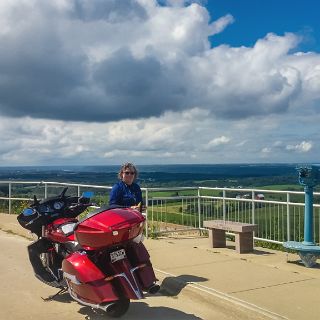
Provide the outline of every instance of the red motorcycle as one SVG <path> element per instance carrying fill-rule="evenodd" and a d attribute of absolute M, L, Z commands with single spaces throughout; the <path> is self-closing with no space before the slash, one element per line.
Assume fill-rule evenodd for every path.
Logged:
<path fill-rule="evenodd" d="M 91 193 L 85 193 L 80 197 L 66 196 L 66 187 L 59 196 L 45 199 L 40 201 L 34 196 L 33 204 L 24 210 L 17 218 L 21 226 L 38 235 L 38 240 L 28 246 L 29 258 L 37 278 L 48 285 L 59 288 L 58 294 L 68 291 L 72 298 L 83 305 L 104 310 L 110 317 L 120 317 L 128 310 L 131 299 L 142 299 L 145 291 L 154 294 L 159 290 L 148 252 L 142 242 L 145 218 L 139 211 L 129 208 L 119 207 L 99 208 L 88 214 L 82 221 L 76 218 L 91 205 L 90 201 Z"/>

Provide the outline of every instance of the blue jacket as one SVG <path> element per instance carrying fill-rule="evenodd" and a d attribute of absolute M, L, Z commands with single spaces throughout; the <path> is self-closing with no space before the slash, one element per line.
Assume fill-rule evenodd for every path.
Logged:
<path fill-rule="evenodd" d="M 110 194 L 109 205 L 118 205 L 128 207 L 132 206 L 137 205 L 142 202 L 142 192 L 138 184 L 134 183 L 133 183 L 129 186 L 124 183 L 123 181 L 119 181 L 113 186 L 111 191 Z"/>

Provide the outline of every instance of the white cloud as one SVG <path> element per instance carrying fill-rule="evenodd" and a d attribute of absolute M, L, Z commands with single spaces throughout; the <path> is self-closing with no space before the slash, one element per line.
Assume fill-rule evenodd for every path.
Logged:
<path fill-rule="evenodd" d="M 225 16 L 220 18 L 216 21 L 214 22 L 210 25 L 211 35 L 217 34 L 222 32 L 228 25 L 234 22 L 234 19 L 232 15 L 228 14 Z"/>
<path fill-rule="evenodd" d="M 160 117 L 153 117 L 149 119 L 127 120 L 105 123 L 66 122 L 62 121 L 25 118 L 17 119 L 0 117 L 0 134 L 2 141 L 0 148 L 0 165 L 63 164 L 118 164 L 129 160 L 139 164 L 158 163 L 223 163 L 268 161 L 273 162 L 305 162 L 304 154 L 316 159 L 318 151 L 313 145 L 311 141 L 305 141 L 286 149 L 285 138 L 282 127 L 291 126 L 290 141 L 298 141 L 302 129 L 306 131 L 310 128 L 308 135 L 316 142 L 320 138 L 317 133 L 312 133 L 314 124 L 306 124 L 302 118 L 301 129 L 298 125 L 292 126 L 292 119 L 287 119 L 286 115 L 278 119 L 274 118 L 268 119 L 274 123 L 268 127 L 266 119 L 243 120 L 233 127 L 228 121 L 216 119 L 197 108 L 193 110 L 181 112 L 168 112 Z M 320 120 L 320 116 L 315 116 L 313 122 L 317 125 Z M 280 144 L 279 136 L 284 137 Z M 309 152 L 297 152 L 302 149 Z"/>
<path fill-rule="evenodd" d="M 174 1 L 174 6 L 159 6 L 156 1 L 134 0 L 111 1 L 91 0 L 78 0 L 45 2 L 41 0 L 23 1 L 2 1 L 0 13 L 0 45 L 2 49 L 0 55 L 1 78 L 0 87 L 1 100 L 0 113 L 15 117 L 27 117 L 83 121 L 112 121 L 124 119 L 157 117 L 168 111 L 178 112 L 198 107 L 218 117 L 228 119 L 243 119 L 254 116 L 284 113 L 293 109 L 299 113 L 302 105 L 311 113 L 320 99 L 318 87 L 320 76 L 320 54 L 292 54 L 291 50 L 298 45 L 300 38 L 290 32 L 281 37 L 271 33 L 262 39 L 258 39 L 254 46 L 233 48 L 228 46 L 211 47 L 208 37 L 221 32 L 235 20 L 230 14 L 220 17 L 210 17 L 206 8 L 192 1 Z"/>
<path fill-rule="evenodd" d="M 313 147 L 313 143 L 310 141 L 303 141 L 299 144 L 295 145 L 288 145 L 287 144 L 286 149 L 290 151 L 295 151 L 303 153 L 309 152 L 312 148 Z"/>
<path fill-rule="evenodd" d="M 230 138 L 229 138 L 225 136 L 222 136 L 215 138 L 209 141 L 207 146 L 209 147 L 209 148 L 218 146 L 226 144 L 230 142 Z"/>
<path fill-rule="evenodd" d="M 319 158 L 320 149 L 313 141 L 319 141 L 318 125 L 320 120 L 317 110 L 320 100 L 320 55 L 316 53 L 294 53 L 301 37 L 291 33 L 280 36 L 270 33 L 250 47 L 211 46 L 208 37 L 220 33 L 232 23 L 236 23 L 230 12 L 224 16 L 211 17 L 201 1 L 168 1 L 169 6 L 160 5 L 154 0 L 59 0 L 55 1 L 29 0 L 12 0 L 0 2 L 0 97 L 0 165 L 64 163 L 94 164 L 121 163 L 129 158 L 139 163 L 168 163 L 195 162 L 210 163 L 270 161 L 275 162 L 296 162 Z M 308 140 L 301 142 L 301 132 Z"/>

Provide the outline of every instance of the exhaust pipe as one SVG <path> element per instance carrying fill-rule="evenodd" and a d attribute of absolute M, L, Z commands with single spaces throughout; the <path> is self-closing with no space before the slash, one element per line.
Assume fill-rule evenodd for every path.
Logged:
<path fill-rule="evenodd" d="M 115 302 L 112 302 L 112 303 L 102 306 L 100 304 L 100 308 L 104 310 L 105 312 L 109 312 L 111 311 L 113 306 L 115 305 Z"/>

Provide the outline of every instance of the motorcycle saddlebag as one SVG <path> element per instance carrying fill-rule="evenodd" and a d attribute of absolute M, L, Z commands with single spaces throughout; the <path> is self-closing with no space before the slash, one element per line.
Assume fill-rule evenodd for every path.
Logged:
<path fill-rule="evenodd" d="M 128 245 L 127 250 L 127 254 L 129 259 L 133 266 L 137 266 L 145 263 L 145 266 L 137 270 L 138 279 L 142 289 L 146 291 L 157 281 L 152 265 L 150 261 L 150 256 L 147 250 L 142 242 L 138 243 L 132 241 Z"/>
<path fill-rule="evenodd" d="M 70 256 L 63 260 L 62 265 L 62 269 L 69 286 L 71 287 L 72 291 L 80 300 L 97 304 L 118 300 L 119 296 L 111 282 L 105 280 L 106 276 L 90 259 L 86 254 L 77 252 L 70 255 Z"/>
<path fill-rule="evenodd" d="M 132 241 L 128 243 L 127 252 L 128 257 L 130 261 L 133 265 L 137 265 L 149 261 L 150 256 L 147 250 L 142 242 L 137 243 L 133 241 Z"/>

